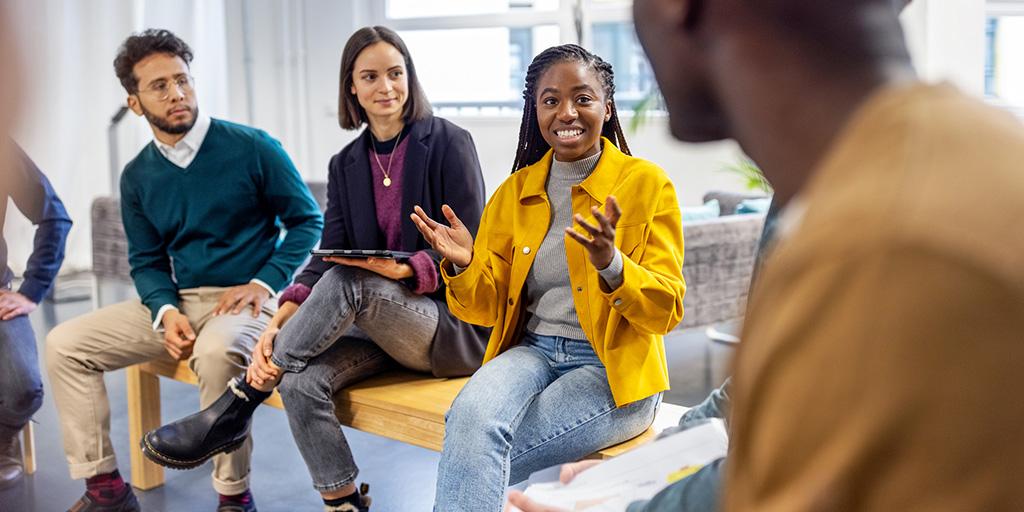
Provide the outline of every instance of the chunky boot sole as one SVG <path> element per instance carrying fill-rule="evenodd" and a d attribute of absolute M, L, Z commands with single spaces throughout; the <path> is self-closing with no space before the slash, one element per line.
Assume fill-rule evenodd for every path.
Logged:
<path fill-rule="evenodd" d="M 231 442 L 215 448 L 197 459 L 193 460 L 179 460 L 165 455 L 161 453 L 149 444 L 148 439 L 144 437 L 140 442 L 140 446 L 144 455 L 153 462 L 170 469 L 183 470 L 191 469 L 201 465 L 214 456 L 220 454 L 227 454 L 232 452 L 239 448 L 245 442 L 246 437 Z"/>

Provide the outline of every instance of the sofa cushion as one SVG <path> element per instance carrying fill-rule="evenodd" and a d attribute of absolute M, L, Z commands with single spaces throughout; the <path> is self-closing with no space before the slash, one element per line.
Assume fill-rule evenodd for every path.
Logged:
<path fill-rule="evenodd" d="M 771 204 L 771 197 L 764 197 L 766 198 L 747 199 L 740 202 L 737 206 L 735 212 L 737 214 L 746 214 L 757 213 L 764 214 L 768 212 Z"/>
<path fill-rule="evenodd" d="M 682 207 L 681 212 L 682 221 L 686 222 L 716 218 L 720 216 L 721 209 L 718 201 L 713 199 L 700 206 Z"/>

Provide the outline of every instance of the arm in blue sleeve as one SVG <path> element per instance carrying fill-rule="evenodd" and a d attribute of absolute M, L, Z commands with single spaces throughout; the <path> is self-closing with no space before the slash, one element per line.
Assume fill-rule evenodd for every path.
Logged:
<path fill-rule="evenodd" d="M 18 292 L 38 304 L 46 295 L 52 286 L 64 258 L 65 242 L 72 223 L 62 202 L 47 179 L 29 157 L 17 145 L 12 143 L 16 158 L 15 168 L 11 174 L 17 181 L 11 191 L 11 197 L 17 207 L 36 227 L 33 250 L 27 262 L 23 283 Z"/>
<path fill-rule="evenodd" d="M 131 268 L 131 275 L 140 298 L 151 312 L 151 316 L 154 321 L 158 312 L 165 305 L 178 306 L 177 286 L 173 279 L 170 258 L 167 251 L 167 244 L 156 228 L 145 216 L 138 197 L 122 175 L 121 186 L 121 207 L 122 219 L 128 244 L 129 260 Z"/>
<path fill-rule="evenodd" d="M 270 258 L 254 277 L 280 291 L 290 282 L 295 271 L 306 259 L 320 237 L 323 226 L 323 220 L 318 205 L 287 154 L 278 141 L 261 131 L 255 140 L 255 150 L 262 179 L 263 193 L 269 205 L 287 230 L 284 238 Z"/>
<path fill-rule="evenodd" d="M 654 496 L 651 500 L 634 502 L 627 507 L 627 512 L 714 512 L 720 509 L 720 496 L 725 469 L 725 458 L 720 458 L 701 468 L 698 472 L 670 485 Z"/>

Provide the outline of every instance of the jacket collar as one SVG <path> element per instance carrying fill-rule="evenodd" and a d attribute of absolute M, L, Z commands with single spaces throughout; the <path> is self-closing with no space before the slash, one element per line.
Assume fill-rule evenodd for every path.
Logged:
<path fill-rule="evenodd" d="M 614 187 L 619 182 L 629 156 L 620 150 L 606 138 L 602 136 L 602 154 L 593 172 L 580 184 L 581 188 L 600 204 L 604 204 L 605 200 Z M 539 161 L 518 172 L 527 172 L 519 197 L 521 202 L 530 197 L 541 196 L 546 196 L 546 186 L 554 151 L 549 149 Z"/>

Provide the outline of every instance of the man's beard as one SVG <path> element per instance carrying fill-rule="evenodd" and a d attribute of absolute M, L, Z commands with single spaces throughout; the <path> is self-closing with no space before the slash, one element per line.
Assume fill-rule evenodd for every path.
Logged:
<path fill-rule="evenodd" d="M 147 121 L 161 131 L 165 133 L 176 135 L 184 134 L 190 131 L 194 125 L 198 117 L 198 107 L 194 107 L 188 108 L 192 115 L 191 120 L 185 123 L 174 125 L 169 123 L 166 118 L 161 117 L 139 104 Z"/>

